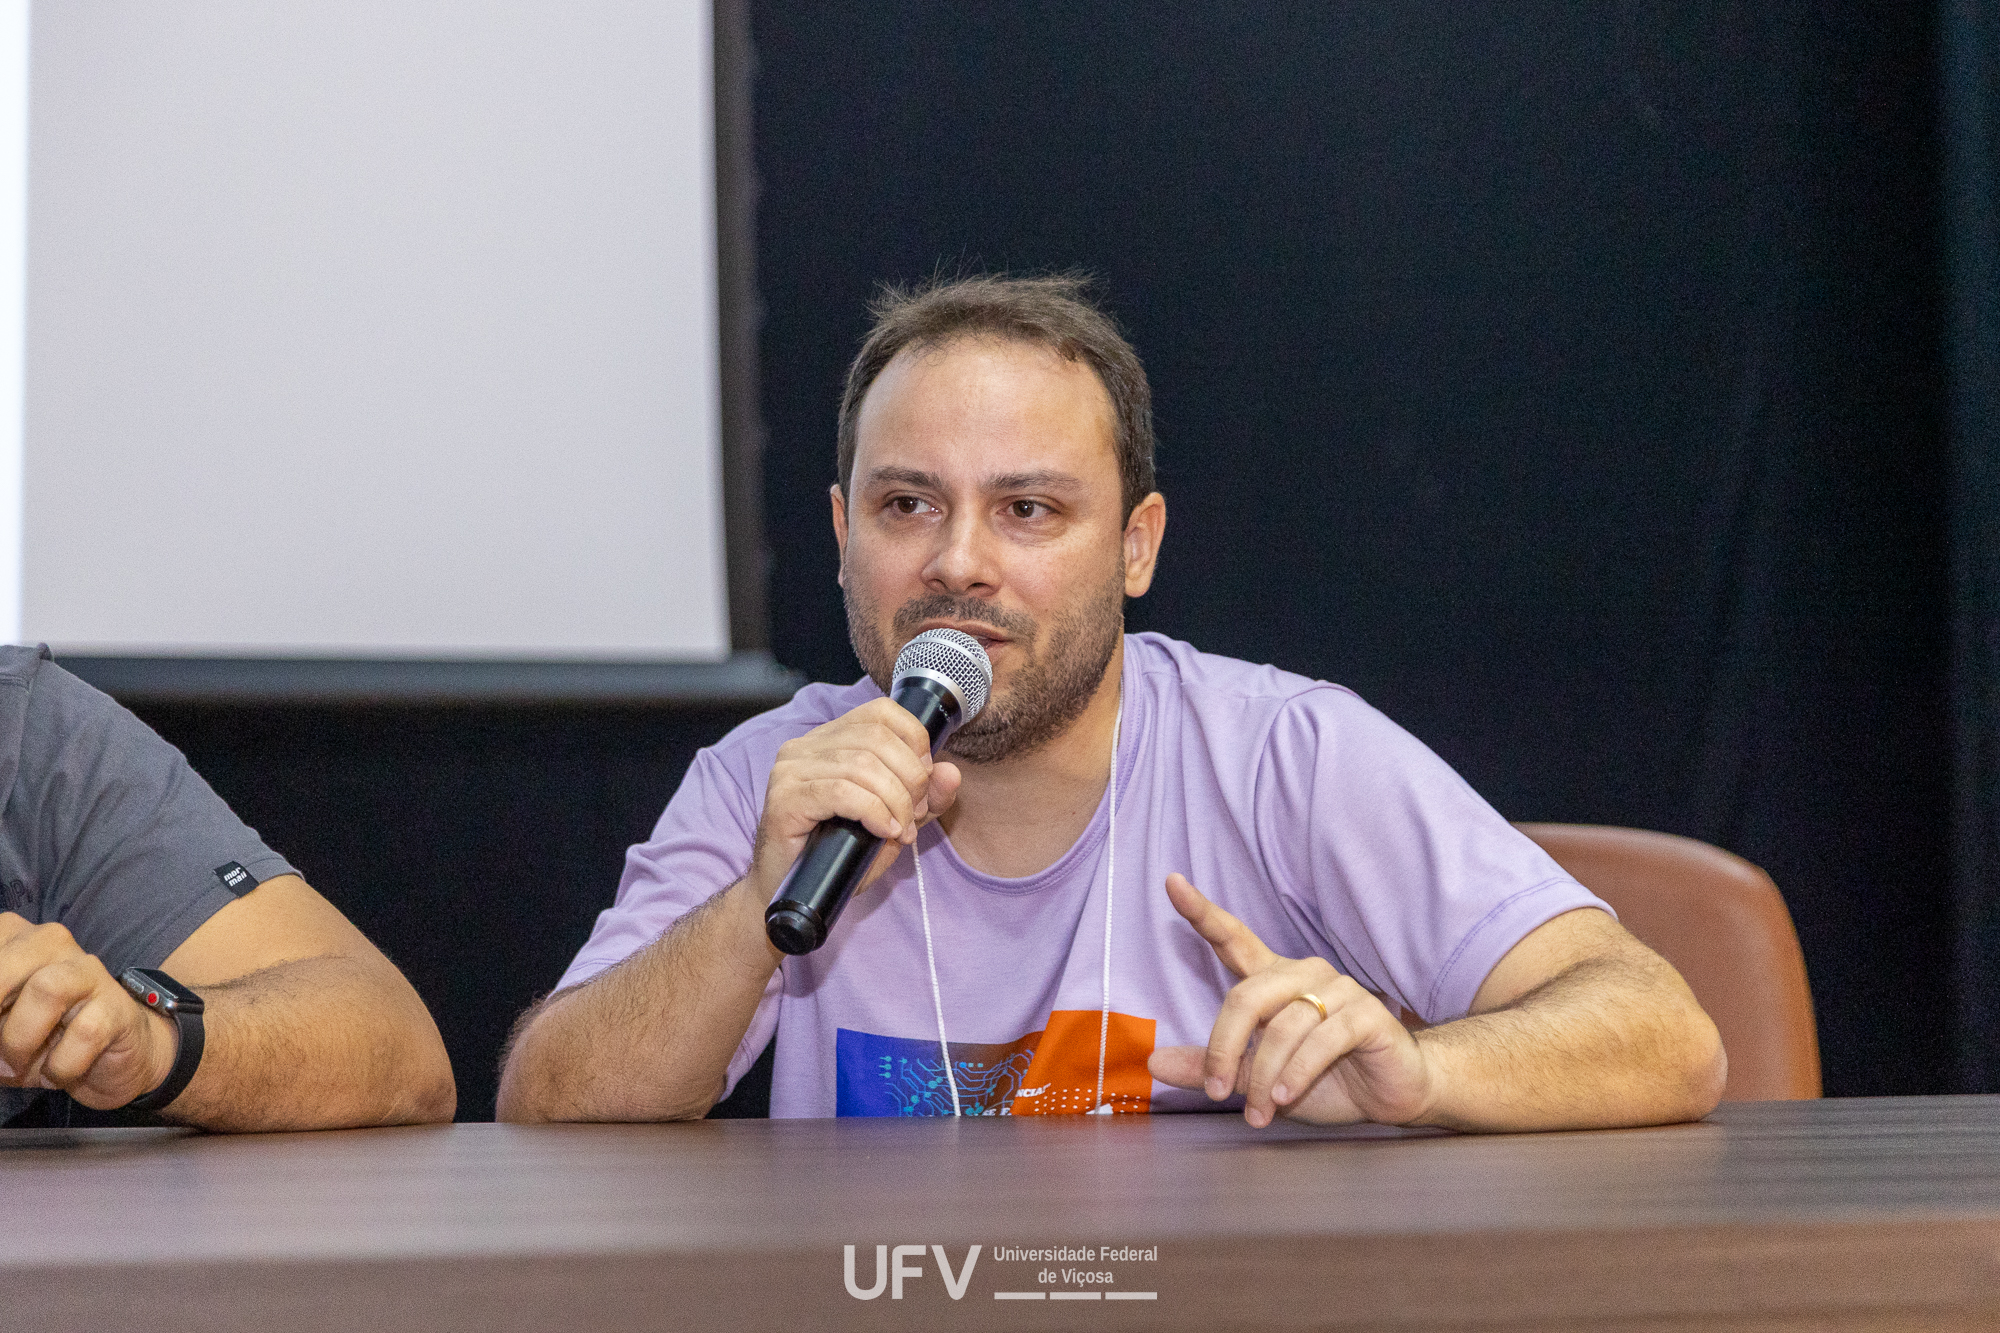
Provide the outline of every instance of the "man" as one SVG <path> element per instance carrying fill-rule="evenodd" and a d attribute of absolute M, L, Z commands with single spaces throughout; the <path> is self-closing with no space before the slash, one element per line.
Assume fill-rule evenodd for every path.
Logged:
<path fill-rule="evenodd" d="M 701 754 L 557 992 L 524 1017 L 502 1077 L 503 1119 L 634 1120 L 702 1116 L 776 1034 L 772 1114 L 1087 1113 L 1204 1108 L 1239 1097 L 1253 1127 L 1278 1116 L 1500 1130 L 1645 1124 L 1699 1117 L 1717 1104 L 1725 1070 L 1718 1035 L 1677 974 L 1422 746 L 1346 690 L 1121 630 L 1123 600 L 1147 592 L 1165 528 L 1165 502 L 1153 489 L 1149 392 L 1136 356 L 1072 281 L 973 279 L 886 297 L 847 381 L 831 510 L 852 641 L 869 678 L 849 688 L 814 685 Z M 787 959 L 766 942 L 761 916 L 816 824 L 841 815 L 888 839 L 873 874 L 819 952 Z M 916 633 L 944 625 L 980 638 L 996 671 L 992 702 L 932 762 L 922 727 L 883 695 L 898 648 Z"/>
<path fill-rule="evenodd" d="M 126 710 L 50 661 L 46 649 L 0 647 L 0 872 L 7 910 L 0 913 L 0 1123 L 61 1125 L 150 1119 L 220 1130 L 310 1129 L 449 1120 L 456 1104 L 452 1072 L 438 1031 L 419 997 L 395 967 L 230 811 L 176 750 Z"/>

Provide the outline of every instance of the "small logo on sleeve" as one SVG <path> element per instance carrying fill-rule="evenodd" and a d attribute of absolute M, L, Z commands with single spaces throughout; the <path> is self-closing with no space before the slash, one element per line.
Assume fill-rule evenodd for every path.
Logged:
<path fill-rule="evenodd" d="M 217 867 L 214 872 L 225 888 L 239 896 L 256 887 L 257 883 L 242 865 L 232 861 Z"/>

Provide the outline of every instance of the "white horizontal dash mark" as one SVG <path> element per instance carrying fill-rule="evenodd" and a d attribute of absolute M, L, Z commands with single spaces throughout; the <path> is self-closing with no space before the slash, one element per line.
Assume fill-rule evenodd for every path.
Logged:
<path fill-rule="evenodd" d="M 1104 1293 L 1104 1300 L 1157 1300 L 1157 1292 L 1121 1291 L 1108 1291 Z"/>
<path fill-rule="evenodd" d="M 1076 1292 L 1062 1291 L 1053 1291 L 1049 1293 L 1049 1300 L 1100 1300 L 1104 1294 L 1097 1291 L 1080 1291 Z"/>
<path fill-rule="evenodd" d="M 1011 1291 L 995 1291 L 994 1300 L 1045 1300 L 1047 1293 L 1040 1291 L 1025 1292 Z"/>

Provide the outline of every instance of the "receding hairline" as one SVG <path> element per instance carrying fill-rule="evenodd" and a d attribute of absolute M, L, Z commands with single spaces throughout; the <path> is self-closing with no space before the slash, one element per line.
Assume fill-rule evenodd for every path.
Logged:
<path fill-rule="evenodd" d="M 858 443 L 858 428 L 874 390 L 898 363 L 907 359 L 941 360 L 957 349 L 968 344 L 992 348 L 1019 347 L 1038 351 L 1062 365 L 1076 368 L 1086 374 L 1106 412 L 1114 455 L 1118 452 L 1119 415 L 1116 401 L 1102 374 L 1089 357 L 1068 349 L 1059 341 L 994 329 L 965 329 L 913 340 L 899 347 L 869 382 L 860 397 L 855 416 Z"/>
<path fill-rule="evenodd" d="M 965 345 L 995 349 L 1017 347 L 1035 350 L 1058 362 L 1086 371 L 1111 412 L 1115 432 L 1117 408 L 1111 391 L 1098 368 L 1089 357 L 1060 339 L 1040 337 L 1025 331 L 988 328 L 963 328 L 914 338 L 900 346 L 869 382 L 861 397 L 860 407 L 864 410 L 869 394 L 891 368 L 906 358 L 940 360 Z"/>

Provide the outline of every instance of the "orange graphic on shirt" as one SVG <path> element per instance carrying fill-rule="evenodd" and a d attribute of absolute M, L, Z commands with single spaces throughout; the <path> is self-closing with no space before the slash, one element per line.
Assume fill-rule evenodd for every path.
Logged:
<path fill-rule="evenodd" d="M 1052 1012 L 1010 1108 L 1013 1115 L 1087 1114 L 1093 1110 L 1096 1098 L 1102 1010 Z M 1144 1113 L 1149 1111 L 1152 1079 L 1146 1064 L 1156 1041 L 1156 1021 L 1113 1012 L 1104 1036 L 1103 1099 L 1113 1113 Z"/>

